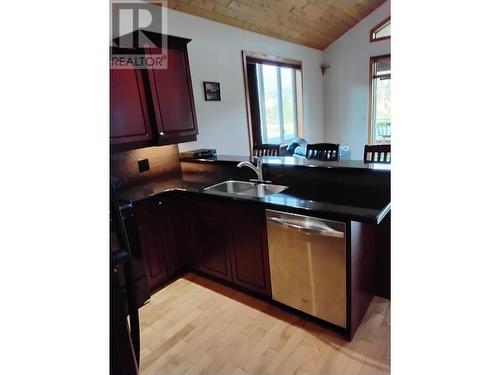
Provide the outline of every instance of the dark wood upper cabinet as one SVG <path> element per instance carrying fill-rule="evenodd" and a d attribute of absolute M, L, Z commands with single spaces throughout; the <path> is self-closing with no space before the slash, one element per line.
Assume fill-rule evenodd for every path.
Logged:
<path fill-rule="evenodd" d="M 168 42 L 166 51 L 167 59 L 167 69 L 111 69 L 110 76 L 110 113 L 111 128 L 110 132 L 112 151 L 167 144 L 195 141 L 198 131 L 187 47 L 190 40 L 178 37 L 168 36 Z M 126 54 L 129 50 L 113 47 L 112 52 L 116 54 Z M 159 53 L 160 49 L 145 48 L 144 54 Z"/>
<path fill-rule="evenodd" d="M 168 50 L 167 55 L 168 65 L 168 69 L 150 69 L 148 71 L 153 103 L 159 136 L 158 141 L 160 144 L 167 143 L 171 143 L 187 139 L 195 140 L 198 133 L 192 85 L 191 80 L 187 48 L 187 44 L 190 40 L 170 37 L 168 41 Z"/>
<path fill-rule="evenodd" d="M 142 70 L 132 69 L 112 69 L 110 72 L 110 137 L 112 145 L 123 144 L 130 144 L 138 142 L 147 142 L 152 140 L 153 138 L 147 100 L 145 93 L 145 82 Z"/>

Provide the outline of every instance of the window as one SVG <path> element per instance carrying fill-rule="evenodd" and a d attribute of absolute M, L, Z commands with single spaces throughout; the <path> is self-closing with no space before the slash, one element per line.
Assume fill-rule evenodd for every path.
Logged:
<path fill-rule="evenodd" d="M 371 29 L 370 34 L 370 42 L 378 41 L 388 39 L 391 37 L 391 26 L 390 17 L 389 17 Z"/>
<path fill-rule="evenodd" d="M 262 143 L 271 143 L 280 144 L 297 137 L 297 118 L 296 85 L 295 72 L 293 68 L 262 64 L 257 64 L 257 79 L 258 83 L 261 137 Z"/>
<path fill-rule="evenodd" d="M 301 61 L 277 58 L 268 56 L 264 58 L 260 55 L 248 52 L 243 52 L 247 94 L 247 104 L 248 108 L 250 144 L 252 148 L 256 144 L 282 144 L 302 135 L 302 96 Z"/>
<path fill-rule="evenodd" d="M 390 55 L 384 55 L 370 58 L 370 98 L 371 108 L 370 115 L 369 138 L 371 144 L 390 144 L 391 140 L 391 66 Z"/>

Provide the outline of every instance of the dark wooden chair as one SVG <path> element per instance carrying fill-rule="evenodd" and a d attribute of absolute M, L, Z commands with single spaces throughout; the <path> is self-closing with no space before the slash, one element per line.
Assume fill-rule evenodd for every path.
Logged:
<path fill-rule="evenodd" d="M 311 159 L 331 161 L 339 161 L 339 144 L 323 143 L 318 143 L 316 144 L 308 144 L 306 150 L 306 158 Z"/>
<path fill-rule="evenodd" d="M 387 164 L 391 162 L 391 146 L 388 144 L 381 145 L 365 145 L 364 150 L 364 163 L 385 163 Z"/>
<path fill-rule="evenodd" d="M 255 144 L 253 148 L 253 156 L 258 156 L 256 157 L 265 156 L 278 156 L 279 154 L 280 145 L 276 144 Z"/>

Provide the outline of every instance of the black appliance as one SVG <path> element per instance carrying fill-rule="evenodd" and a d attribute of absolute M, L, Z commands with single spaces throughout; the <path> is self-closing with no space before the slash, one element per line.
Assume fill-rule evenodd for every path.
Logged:
<path fill-rule="evenodd" d="M 136 278 L 134 274 L 133 260 L 124 223 L 122 219 L 119 204 L 111 191 L 110 214 L 110 310 L 110 352 L 111 356 L 110 371 L 111 375 L 138 375 L 139 371 L 140 347 L 140 338 L 137 290 L 136 285 Z"/>
<path fill-rule="evenodd" d="M 217 155 L 216 149 L 209 149 L 205 148 L 203 149 L 199 149 L 195 150 L 187 151 L 180 153 L 180 157 L 183 158 L 192 158 L 196 159 L 203 158 L 209 158 L 213 157 Z"/>
<path fill-rule="evenodd" d="M 141 249 L 140 242 L 134 215 L 132 205 L 129 201 L 117 200 L 118 204 L 120 219 L 125 231 L 124 236 L 131 259 L 131 265 L 134 277 L 133 282 L 135 289 L 136 303 L 139 308 L 149 301 L 151 295 L 146 274 L 146 266 L 144 257 Z M 123 273 L 119 272 L 119 280 L 123 296 L 126 296 L 125 279 Z"/>

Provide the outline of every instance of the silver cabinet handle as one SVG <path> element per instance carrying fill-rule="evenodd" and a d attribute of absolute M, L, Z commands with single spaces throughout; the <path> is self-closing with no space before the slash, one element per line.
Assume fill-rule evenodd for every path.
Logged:
<path fill-rule="evenodd" d="M 164 136 L 164 132 L 162 130 L 159 134 L 160 136 Z"/>
<path fill-rule="evenodd" d="M 305 233 L 312 234 L 319 234 L 325 236 L 335 237 L 340 238 L 344 238 L 344 233 L 330 228 L 326 229 L 309 228 L 298 224 L 294 222 L 293 223 L 280 218 L 270 217 L 272 218 L 267 218 L 267 220 L 281 225 L 287 228 L 292 228 Z"/>

